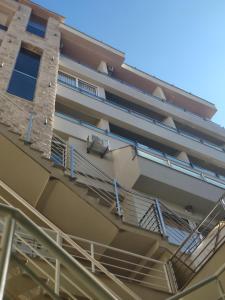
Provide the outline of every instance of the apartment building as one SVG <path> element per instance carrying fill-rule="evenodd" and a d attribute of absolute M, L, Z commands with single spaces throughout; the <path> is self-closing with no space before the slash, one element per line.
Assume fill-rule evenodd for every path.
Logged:
<path fill-rule="evenodd" d="M 223 196 L 225 188 L 225 129 L 211 120 L 216 112 L 215 105 L 125 63 L 125 54 L 118 50 L 65 24 L 64 17 L 28 0 L 2 0 L 0 4 L 0 203 L 1 218 L 0 299 L 119 299 L 123 300 L 172 299 L 224 299 L 224 268 L 217 271 L 223 264 L 224 236 L 224 207 Z"/>

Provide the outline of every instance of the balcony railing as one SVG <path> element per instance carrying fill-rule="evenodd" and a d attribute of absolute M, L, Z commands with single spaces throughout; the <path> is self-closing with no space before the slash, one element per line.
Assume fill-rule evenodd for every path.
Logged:
<path fill-rule="evenodd" d="M 225 196 L 223 196 L 218 202 L 212 210 L 207 216 L 192 232 L 187 238 L 180 246 L 176 252 L 172 257 L 170 261 L 175 271 L 176 276 L 178 279 L 178 287 L 183 288 L 193 277 L 205 264 L 225 242 Z"/>
<path fill-rule="evenodd" d="M 56 112 L 55 115 L 68 121 L 85 127 L 105 135 L 121 141 L 130 145 L 131 145 L 137 149 L 136 153 L 141 157 L 158 163 L 177 171 L 204 181 L 210 184 L 217 186 L 217 187 L 225 189 L 225 176 L 221 174 L 216 173 L 210 170 L 202 168 L 194 164 L 177 159 L 177 158 L 157 150 L 135 142 L 135 141 L 120 136 L 109 131 L 98 128 L 95 126 L 83 121 L 67 116 L 62 113 Z"/>
<path fill-rule="evenodd" d="M 191 228 L 186 220 L 171 210 L 157 199 L 137 192 L 127 190 L 119 185 L 116 180 L 111 178 L 92 163 L 83 155 L 76 150 L 74 145 L 69 145 L 62 139 L 54 134 L 52 141 L 52 159 L 55 164 L 61 166 L 70 177 L 74 179 L 74 184 L 87 189 L 87 199 L 95 203 L 98 198 L 98 203 L 106 208 L 112 213 L 120 217 L 124 223 L 128 223 L 145 230 L 161 234 L 172 243 L 178 245 L 184 240 L 191 231 Z"/>
<path fill-rule="evenodd" d="M 92 92 L 86 90 L 86 89 L 73 84 L 72 83 L 69 75 L 63 74 L 63 80 L 62 77 L 61 73 L 59 73 L 58 81 L 59 83 L 64 85 L 81 93 L 87 94 L 88 96 L 104 103 L 111 106 L 126 112 L 144 120 L 171 131 L 175 132 L 175 133 L 198 142 L 216 150 L 221 152 L 225 152 L 225 148 L 221 146 L 219 146 L 207 140 L 200 138 L 195 135 L 179 129 L 171 127 L 164 123 L 154 119 L 150 117 L 145 114 L 140 113 L 131 109 L 116 103 L 116 104 L 110 100 L 108 99 L 102 98 L 96 95 Z M 68 76 L 67 80 L 64 79 Z"/>
<path fill-rule="evenodd" d="M 149 96 L 157 100 L 157 101 L 164 102 L 164 100 L 160 98 L 142 90 L 133 85 L 130 84 L 124 81 L 114 77 L 112 77 L 106 74 L 96 70 L 87 65 L 73 59 L 63 54 L 59 55 L 63 58 L 65 58 L 75 62 L 80 65 L 84 66 L 84 67 L 89 69 L 104 76 L 109 77 L 110 77 L 110 79 L 121 83 L 131 88 L 136 90 L 141 93 Z M 167 99 L 166 103 L 175 107 L 182 111 L 195 116 L 206 122 L 208 122 L 212 123 L 217 126 L 221 128 L 222 127 L 223 129 L 223 127 L 209 119 L 205 118 L 202 117 L 195 113 L 183 108 L 180 106 L 171 101 L 169 100 L 171 99 Z"/>

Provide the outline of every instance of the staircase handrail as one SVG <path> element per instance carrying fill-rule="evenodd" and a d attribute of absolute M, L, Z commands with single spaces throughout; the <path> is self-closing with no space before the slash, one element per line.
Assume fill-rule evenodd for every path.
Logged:
<path fill-rule="evenodd" d="M 79 283 L 83 288 L 86 291 L 93 297 L 104 300 L 106 299 L 111 300 L 117 300 L 121 298 L 119 297 L 108 288 L 89 271 L 79 262 L 71 256 L 63 249 L 51 238 L 38 226 L 30 219 L 23 213 L 19 210 L 13 207 L 6 205 L 0 204 L 0 212 L 4 214 L 13 221 L 20 224 L 22 227 L 32 234 L 32 236 L 42 243 L 50 253 L 64 265 Z M 2 286 L 2 281 L 5 280 L 3 273 L 0 277 L 1 279 L 0 281 Z M 4 242 L 3 244 L 3 251 L 10 251 L 10 249 L 4 249 Z M 1 260 L 0 264 L 2 265 L 6 263 Z M 10 253 L 7 253 L 7 257 L 9 257 Z M 3 237 L 4 240 L 4 234 Z"/>
<path fill-rule="evenodd" d="M 98 269 L 110 279 L 120 288 L 125 292 L 131 297 L 133 297 L 130 299 L 140 300 L 140 297 L 138 296 L 132 291 L 122 282 L 115 276 L 111 273 L 94 258 L 75 242 L 65 233 L 39 212 L 20 196 L 3 182 L 3 181 L 0 180 L 0 186 L 4 189 L 16 199 L 19 203 L 21 205 L 32 214 L 41 221 L 41 223 L 46 225 L 49 228 L 56 232 L 69 244 L 86 258 L 90 263 L 95 265 Z M 5 198 L 5 201 L 7 201 L 7 205 L 12 205 Z"/>

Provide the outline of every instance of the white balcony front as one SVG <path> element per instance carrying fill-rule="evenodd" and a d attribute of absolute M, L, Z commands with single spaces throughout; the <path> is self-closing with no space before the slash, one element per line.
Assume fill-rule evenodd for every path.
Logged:
<path fill-rule="evenodd" d="M 128 146 L 124 148 L 116 150 L 113 152 L 116 176 L 122 184 L 148 194 L 150 194 L 182 207 L 186 207 L 191 206 L 194 212 L 201 215 L 202 214 L 207 213 L 212 206 L 224 192 L 225 186 L 225 181 L 214 176 L 210 173 L 205 172 L 204 174 L 200 171 L 193 168 L 187 163 L 175 159 L 173 160 L 165 158 L 161 153 L 147 151 L 143 149 L 138 149 L 135 151 L 133 146 Z"/>

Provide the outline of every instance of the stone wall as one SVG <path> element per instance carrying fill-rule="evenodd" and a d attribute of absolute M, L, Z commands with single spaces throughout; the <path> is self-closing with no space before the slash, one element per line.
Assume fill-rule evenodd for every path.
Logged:
<path fill-rule="evenodd" d="M 25 31 L 31 12 L 31 7 L 8 0 L 3 0 L 1 4 L 11 5 L 14 12 L 13 16 L 9 25 L 8 31 L 5 32 L 0 48 L 0 121 L 10 126 L 13 131 L 19 133 L 23 136 L 26 135 L 29 117 L 32 112 L 33 118 L 31 137 L 32 147 L 42 151 L 47 158 L 50 154 L 50 149 L 53 126 L 53 121 L 55 106 L 56 91 L 58 67 L 59 63 L 59 54 L 60 40 L 59 21 L 55 18 L 49 16 L 46 32 L 45 39 Z M 34 100 L 30 101 L 11 95 L 7 91 L 8 86 L 21 45 L 23 45 L 29 49 L 42 53 Z"/>

